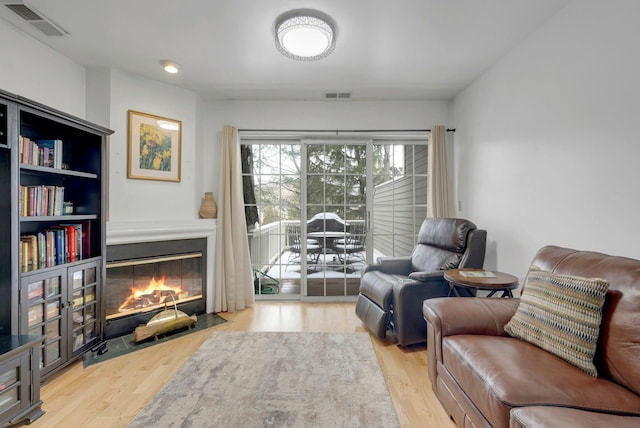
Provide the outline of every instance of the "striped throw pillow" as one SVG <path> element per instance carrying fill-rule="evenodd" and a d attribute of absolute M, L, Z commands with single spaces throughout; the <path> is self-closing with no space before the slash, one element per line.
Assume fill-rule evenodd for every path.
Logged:
<path fill-rule="evenodd" d="M 532 266 L 529 271 L 517 311 L 504 329 L 511 336 L 531 343 L 563 359 L 593 376 L 597 378 L 597 370 L 593 362 L 596 350 L 606 292 L 609 285 L 606 280 L 598 278 L 585 278 L 551 273 Z"/>

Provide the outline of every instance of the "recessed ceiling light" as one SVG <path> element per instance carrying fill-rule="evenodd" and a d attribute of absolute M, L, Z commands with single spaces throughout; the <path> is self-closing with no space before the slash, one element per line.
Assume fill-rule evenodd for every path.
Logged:
<path fill-rule="evenodd" d="M 173 61 L 166 60 L 162 60 L 161 63 L 165 72 L 172 74 L 176 74 L 181 69 L 180 65 Z"/>
<path fill-rule="evenodd" d="M 297 9 L 285 13 L 279 16 L 275 25 L 275 40 L 278 50 L 287 57 L 302 61 L 308 61 L 320 59 L 329 55 L 335 48 L 336 27 L 332 19 L 327 15 L 319 11 L 308 9 Z"/>

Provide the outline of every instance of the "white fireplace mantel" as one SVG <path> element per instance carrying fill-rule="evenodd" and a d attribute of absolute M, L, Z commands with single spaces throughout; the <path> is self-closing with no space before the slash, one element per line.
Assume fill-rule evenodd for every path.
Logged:
<path fill-rule="evenodd" d="M 108 222 L 106 237 L 107 245 L 115 245 L 128 243 L 147 242 L 162 240 L 184 239 L 204 237 L 212 237 L 215 241 L 216 219 L 195 219 L 197 220 L 175 221 L 124 222 Z"/>
<path fill-rule="evenodd" d="M 108 246 L 113 245 L 183 239 L 202 238 L 207 238 L 207 274 L 206 283 L 207 293 L 206 312 L 213 312 L 213 297 L 214 293 L 213 280 L 215 276 L 214 263 L 215 257 L 216 219 L 196 219 L 195 220 L 173 221 L 125 222 L 107 222 L 106 241 Z"/>

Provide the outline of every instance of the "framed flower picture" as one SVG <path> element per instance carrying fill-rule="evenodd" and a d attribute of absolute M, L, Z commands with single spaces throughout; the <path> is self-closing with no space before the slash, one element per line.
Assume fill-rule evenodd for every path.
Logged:
<path fill-rule="evenodd" d="M 128 110 L 128 178 L 180 182 L 181 178 L 181 121 L 153 115 L 136 111 Z"/>

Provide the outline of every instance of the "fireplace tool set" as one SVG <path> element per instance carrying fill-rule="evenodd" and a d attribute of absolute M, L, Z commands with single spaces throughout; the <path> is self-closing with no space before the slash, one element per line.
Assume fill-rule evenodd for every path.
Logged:
<path fill-rule="evenodd" d="M 134 341 L 137 343 L 152 337 L 156 339 L 161 335 L 169 333 L 187 327 L 191 328 L 197 322 L 197 316 L 194 314 L 190 316 L 177 309 L 177 304 L 173 295 L 169 294 L 173 301 L 174 309 L 168 309 L 167 302 L 165 299 L 165 309 L 154 316 L 145 324 L 137 327 L 134 333 Z"/>

